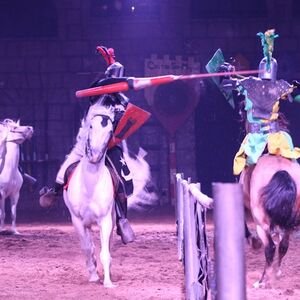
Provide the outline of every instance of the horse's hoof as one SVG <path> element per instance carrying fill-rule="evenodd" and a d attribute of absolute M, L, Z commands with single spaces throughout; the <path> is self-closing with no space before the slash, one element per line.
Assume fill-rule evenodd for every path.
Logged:
<path fill-rule="evenodd" d="M 94 283 L 100 282 L 99 281 L 100 279 L 98 275 L 96 274 L 94 274 L 90 276 L 89 281 L 89 282 Z"/>
<path fill-rule="evenodd" d="M 279 269 L 276 273 L 276 278 L 279 279 L 282 275 L 282 271 L 280 270 Z"/>
<path fill-rule="evenodd" d="M 265 284 L 263 282 L 257 281 L 253 284 L 254 289 L 255 288 L 261 288 L 265 287 Z"/>
<path fill-rule="evenodd" d="M 117 286 L 118 285 L 114 284 L 110 281 L 108 282 L 104 282 L 103 285 L 105 288 L 116 288 Z"/>

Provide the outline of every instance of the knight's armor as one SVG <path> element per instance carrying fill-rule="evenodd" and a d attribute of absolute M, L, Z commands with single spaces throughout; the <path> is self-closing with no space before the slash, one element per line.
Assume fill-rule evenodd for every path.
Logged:
<path fill-rule="evenodd" d="M 237 81 L 236 87 L 240 93 L 244 95 L 245 99 L 246 123 L 247 134 L 243 141 L 239 150 L 235 156 L 234 163 L 234 174 L 238 175 L 246 165 L 256 164 L 257 160 L 263 153 L 267 147 L 268 153 L 283 156 L 292 159 L 296 159 L 300 157 L 300 149 L 295 147 L 290 136 L 286 130 L 281 127 L 278 119 L 279 115 L 279 101 L 289 99 L 292 101 L 291 93 L 293 92 L 293 86 L 283 80 L 272 81 L 254 77 L 251 77 Z"/>
<path fill-rule="evenodd" d="M 272 57 L 273 45 L 273 40 L 279 35 L 275 35 L 274 30 L 270 30 L 266 32 L 257 34 L 261 37 L 264 50 L 264 58 L 260 61 L 258 77 L 251 76 L 242 79 L 238 78 L 226 77 L 220 78 L 218 81 L 214 80 L 217 85 L 223 93 L 228 102 L 234 107 L 232 92 L 234 90 L 243 95 L 243 99 L 245 103 L 244 109 L 246 114 L 246 128 L 247 134 L 235 156 L 234 163 L 234 174 L 239 175 L 246 165 L 256 164 L 257 160 L 266 150 L 271 154 L 279 155 L 291 159 L 296 159 L 300 157 L 300 149 L 294 146 L 291 137 L 279 120 L 279 100 L 300 101 L 300 96 L 295 97 L 295 89 L 299 87 L 298 83 L 294 81 L 292 85 L 283 80 L 277 80 L 277 69 L 278 65 L 276 59 Z M 208 72 L 223 71 L 230 71 L 235 70 L 233 66 L 225 62 L 220 48 L 207 65 L 206 68 Z"/>
<path fill-rule="evenodd" d="M 269 64 L 268 61 L 269 60 L 265 57 L 260 61 L 259 66 L 259 72 L 258 77 L 262 79 L 269 80 L 273 82 L 275 82 L 277 77 L 277 71 L 278 65 L 276 59 L 272 57 L 270 60 Z"/>

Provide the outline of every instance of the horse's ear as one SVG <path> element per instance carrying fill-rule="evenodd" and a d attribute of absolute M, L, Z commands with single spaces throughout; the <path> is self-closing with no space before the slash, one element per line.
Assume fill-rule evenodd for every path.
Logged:
<path fill-rule="evenodd" d="M 20 119 L 18 119 L 16 123 L 18 127 L 19 125 L 20 127 Z"/>

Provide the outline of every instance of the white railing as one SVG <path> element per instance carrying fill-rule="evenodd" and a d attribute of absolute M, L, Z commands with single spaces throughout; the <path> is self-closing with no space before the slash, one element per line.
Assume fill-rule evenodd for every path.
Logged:
<path fill-rule="evenodd" d="M 178 247 L 178 259 L 184 263 L 185 285 L 185 290 L 186 300 L 207 300 L 210 288 L 210 299 L 215 300 L 246 300 L 244 244 L 245 240 L 244 233 L 244 209 L 242 188 L 240 184 L 232 183 L 213 183 L 213 194 L 214 200 L 201 192 L 199 183 L 194 184 L 184 179 L 182 174 L 176 174 L 176 184 L 177 196 L 176 215 Z M 209 259 L 208 252 L 208 246 L 206 232 L 206 210 L 214 207 L 214 263 Z"/>
<path fill-rule="evenodd" d="M 178 251 L 178 259 L 183 262 L 185 273 L 185 289 L 186 299 L 191 300 L 205 300 L 208 296 L 208 249 L 206 233 L 206 208 L 212 208 L 213 200 L 201 192 L 199 183 L 191 183 L 183 178 L 183 174 L 176 174 L 176 189 L 177 193 L 176 197 L 177 203 L 176 208 Z"/>

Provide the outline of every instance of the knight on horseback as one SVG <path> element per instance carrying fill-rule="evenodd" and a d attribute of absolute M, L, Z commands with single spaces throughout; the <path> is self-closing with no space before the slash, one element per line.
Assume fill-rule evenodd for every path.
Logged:
<path fill-rule="evenodd" d="M 115 204 L 116 212 L 117 234 L 120 235 L 124 244 L 134 241 L 135 237 L 134 233 L 127 219 L 127 199 L 133 192 L 133 183 L 130 171 L 124 159 L 122 147 L 117 144 L 107 150 L 106 160 L 108 165 L 112 168 L 119 184 L 116 193 Z M 71 152 L 67 155 L 65 160 L 58 171 L 54 187 L 50 188 L 46 186 L 41 189 L 40 194 L 40 205 L 44 207 L 49 207 L 54 203 L 62 192 L 65 182 L 66 172 L 69 167 L 80 160 L 84 156 L 85 146 L 85 133 L 81 126 L 77 135 L 76 142 Z M 91 85 L 91 87 L 106 85 L 117 81 L 124 76 L 124 66 L 115 60 L 114 49 L 100 46 L 96 50 L 103 57 L 107 64 L 107 68 L 105 74 L 105 78 L 95 80 Z M 100 96 L 89 97 L 90 103 L 89 111 L 100 98 L 104 105 L 109 106 L 113 106 L 115 111 L 114 126 L 114 131 L 124 113 L 129 102 L 129 100 L 124 94 L 120 93 L 107 94 Z M 89 115 L 87 111 L 84 120 Z"/>
<path fill-rule="evenodd" d="M 291 85 L 286 81 L 277 79 L 277 61 L 272 56 L 274 39 L 278 37 L 273 30 L 269 30 L 264 33 L 257 33 L 261 39 L 265 57 L 260 61 L 258 77 L 222 77 L 214 80 L 222 93 L 233 108 L 240 106 L 240 114 L 244 117 L 246 134 L 240 147 L 235 156 L 233 169 L 235 175 L 239 175 L 239 182 L 242 186 L 245 207 L 250 211 L 255 225 L 258 238 L 250 232 L 245 221 L 245 232 L 247 240 L 253 248 L 259 248 L 263 243 L 265 256 L 265 266 L 261 278 L 255 283 L 253 287 L 269 286 L 275 278 L 280 277 L 282 260 L 288 250 L 290 234 L 295 227 L 300 224 L 300 182 L 299 178 L 300 166 L 296 161 L 300 156 L 300 148 L 294 147 L 292 140 L 287 127 L 288 123 L 283 115 L 279 110 L 279 101 L 300 102 L 299 83 L 294 80 Z M 209 73 L 216 71 L 234 71 L 234 66 L 225 62 L 220 48 L 207 65 L 206 68 Z M 278 254 L 276 265 L 274 261 L 276 250 Z"/>
<path fill-rule="evenodd" d="M 242 96 L 244 106 L 241 114 L 245 114 L 246 120 L 246 135 L 238 151 L 235 156 L 233 169 L 234 175 L 239 175 L 243 170 L 247 166 L 255 165 L 261 155 L 266 152 L 271 154 L 278 155 L 291 159 L 298 159 L 300 156 L 300 148 L 294 147 L 291 136 L 290 136 L 286 127 L 287 123 L 284 118 L 283 114 L 279 112 L 279 104 L 280 100 L 284 100 L 300 102 L 300 95 L 296 95 L 296 91 L 300 86 L 299 82 L 295 81 L 291 84 L 284 80 L 277 80 L 277 61 L 272 56 L 274 39 L 278 37 L 273 30 L 269 30 L 264 33 L 257 34 L 261 39 L 264 51 L 264 57 L 259 64 L 259 73 L 257 78 L 252 76 L 243 78 L 223 77 L 217 82 L 222 92 L 230 103 L 234 104 L 232 90 Z M 219 71 L 232 71 L 236 68 L 229 63 L 225 62 L 222 53 L 219 49 L 206 67 L 208 72 Z"/>

